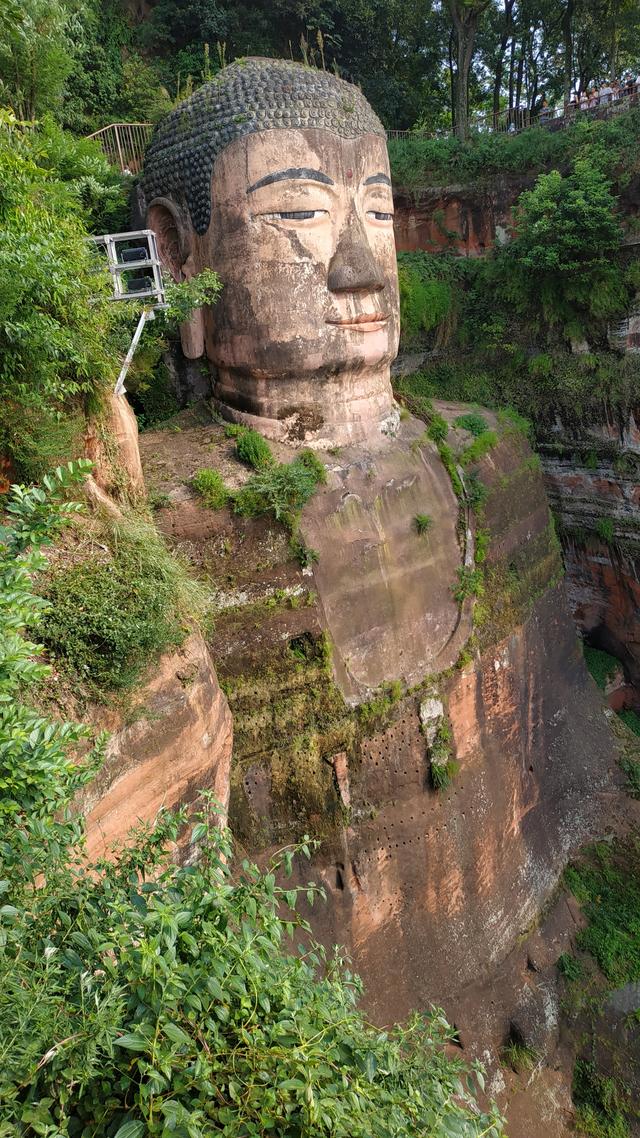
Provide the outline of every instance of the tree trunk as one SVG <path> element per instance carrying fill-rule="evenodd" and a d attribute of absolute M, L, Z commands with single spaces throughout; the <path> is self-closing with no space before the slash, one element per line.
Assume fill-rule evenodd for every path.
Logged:
<path fill-rule="evenodd" d="M 455 79 L 454 68 L 453 51 L 454 29 L 452 28 L 450 32 L 448 47 L 449 72 L 450 86 L 450 94 L 452 117 L 452 129 L 455 129 L 455 123 L 456 119 L 455 114 Z"/>
<path fill-rule="evenodd" d="M 509 68 L 509 80 L 508 84 L 509 98 L 509 110 L 512 110 L 514 106 L 514 85 L 515 63 L 516 39 L 514 34 L 511 41 Z"/>
<path fill-rule="evenodd" d="M 454 131 L 457 137 L 463 140 L 468 139 L 469 129 L 468 90 L 470 69 L 478 26 L 481 16 L 492 0 L 448 0 L 456 38 L 456 73 L 454 108 Z"/>
<path fill-rule="evenodd" d="M 573 20 L 575 8 L 575 0 L 566 0 L 566 7 L 563 14 L 562 25 L 564 51 L 563 84 L 564 104 L 566 108 L 570 104 L 573 78 Z"/>
<path fill-rule="evenodd" d="M 493 113 L 496 118 L 500 110 L 500 98 L 504 68 L 504 56 L 511 32 L 511 17 L 515 0 L 504 0 L 504 12 L 505 22 L 499 48 L 493 87 Z"/>

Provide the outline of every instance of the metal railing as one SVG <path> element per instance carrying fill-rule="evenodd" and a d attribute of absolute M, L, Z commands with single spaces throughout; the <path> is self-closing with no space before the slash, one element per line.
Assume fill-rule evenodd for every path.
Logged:
<path fill-rule="evenodd" d="M 516 133 L 533 126 L 539 126 L 554 130 L 561 129 L 583 118 L 606 119 L 611 118 L 624 111 L 640 105 L 640 86 L 636 85 L 620 94 L 614 94 L 603 99 L 595 97 L 585 105 L 572 104 L 563 108 L 546 108 L 533 112 L 526 108 L 515 108 L 502 110 L 496 114 L 472 114 L 470 118 L 470 131 L 480 133 Z M 411 130 L 387 130 L 388 140 L 414 138 L 433 138 L 449 136 L 450 130 L 431 132 L 415 129 Z"/>
<path fill-rule="evenodd" d="M 151 137 L 154 124 L 146 123 L 112 123 L 95 132 L 87 137 L 97 140 L 109 162 L 118 167 L 122 173 L 137 174 L 142 168 L 145 152 Z"/>
<path fill-rule="evenodd" d="M 470 131 L 480 133 L 516 133 L 533 126 L 539 126 L 554 130 L 563 128 L 581 118 L 607 119 L 640 104 L 640 84 L 618 94 L 613 94 L 604 100 L 596 97 L 584 106 L 573 105 L 563 108 L 544 108 L 534 113 L 527 108 L 504 109 L 496 114 L 472 114 L 470 121 Z M 88 136 L 99 142 L 107 159 L 123 173 L 137 174 L 141 169 L 153 129 L 153 123 L 112 123 Z M 450 131 L 395 130 L 390 128 L 386 133 L 389 140 L 416 138 L 434 138 L 449 136 Z"/>

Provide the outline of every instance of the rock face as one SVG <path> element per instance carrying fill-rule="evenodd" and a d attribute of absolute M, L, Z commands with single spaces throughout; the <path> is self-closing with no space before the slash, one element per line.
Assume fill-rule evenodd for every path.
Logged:
<path fill-rule="evenodd" d="M 189 533 L 181 534 L 182 507 L 160 511 L 161 526 L 206 569 L 220 606 L 210 643 L 233 714 L 235 740 L 231 779 L 230 824 L 241 845 L 259 858 L 308 832 L 321 843 L 312 863 L 296 866 L 297 880 L 321 879 L 329 901 L 309 913 L 315 932 L 328 944 L 345 944 L 365 982 L 369 1011 L 380 1023 L 398 1019 L 414 1008 L 442 1002 L 471 1051 L 504 1041 L 515 1013 L 541 1030 L 540 996 L 521 994 L 527 973 L 526 951 L 517 947 L 554 889 L 569 854 L 598 829 L 616 752 L 598 693 L 585 668 L 560 579 L 560 559 L 539 471 L 522 436 L 486 415 L 501 438 L 474 467 L 488 491 L 482 517 L 473 519 L 461 502 L 456 552 L 444 516 L 452 507 L 435 446 L 421 435 L 415 448 L 398 445 L 390 468 L 384 455 L 369 454 L 358 468 L 350 451 L 324 455 L 329 480 L 303 513 L 302 530 L 321 555 L 314 569 L 297 569 L 277 528 L 266 521 L 204 511 L 194 503 L 184 517 Z M 457 659 L 438 656 L 438 639 L 419 620 L 425 604 L 447 624 L 452 591 L 474 530 L 490 537 L 484 572 L 485 593 L 475 603 L 475 630 L 464 624 L 467 647 Z M 435 519 L 428 535 L 417 535 L 413 525 L 417 504 L 410 486 L 419 487 L 421 507 Z M 147 434 L 143 446 L 159 472 L 168 468 L 160 437 Z M 370 675 L 356 649 L 365 624 L 372 629 Z M 213 427 L 202 442 L 228 462 L 221 430 Z M 460 450 L 471 437 L 451 429 L 448 441 Z M 406 620 L 401 636 L 384 638 L 395 619 Z M 439 409 L 451 423 L 463 408 L 440 404 Z M 441 534 L 443 547 L 433 559 L 425 551 Z M 445 775 L 450 785 L 435 790 L 435 768 Z M 517 953 L 513 983 L 504 981 L 505 970 Z M 203 523 L 199 542 L 195 516 L 200 508 Z M 422 461 L 429 472 L 426 483 L 417 475 Z M 368 572 L 379 577 L 377 590 L 370 589 Z M 412 555 L 422 569 L 411 579 Z M 385 583 L 385 566 L 397 566 Z"/>
<path fill-rule="evenodd" d="M 595 424 L 578 435 L 556 420 L 553 434 L 542 448 L 544 468 L 551 502 L 560 520 L 566 567 L 569 598 L 577 624 L 592 643 L 618 657 L 624 666 L 627 680 L 633 692 L 631 703 L 640 707 L 640 444 L 636 417 L 631 413 L 623 425 L 605 422 Z"/>
<path fill-rule="evenodd" d="M 506 238 L 511 231 L 513 222 L 513 207 L 520 193 L 533 182 L 533 178 L 497 178 L 487 185 L 456 185 L 419 189 L 408 191 L 398 187 L 394 191 L 395 218 L 394 223 L 397 249 L 401 252 L 425 251 L 430 252 L 452 251 L 460 255 L 471 257 L 481 256 Z"/>
<path fill-rule="evenodd" d="M 306 542 L 319 555 L 313 575 L 333 649 L 333 663 L 341 690 L 349 702 L 358 703 L 371 696 L 383 683 L 401 679 L 408 687 L 453 665 L 472 628 L 469 607 L 461 612 L 453 597 L 451 588 L 464 556 L 458 537 L 458 506 L 447 471 L 433 456 L 433 444 L 423 446 L 424 426 L 414 420 L 402 423 L 394 440 L 373 450 L 345 447 L 330 462 L 330 488 L 310 501 L 301 526 Z M 420 537 L 414 519 L 421 514 L 428 515 L 428 533 Z"/>
<path fill-rule="evenodd" d="M 203 788 L 211 791 L 225 812 L 228 804 L 232 737 L 232 721 L 227 702 L 219 687 L 211 658 L 201 636 L 191 635 L 180 650 L 162 657 L 147 683 L 139 689 L 127 724 L 114 714 L 100 711 L 95 725 L 110 732 L 106 760 L 97 778 L 84 793 L 81 805 L 86 814 L 89 855 L 99 857 L 107 853 L 112 844 L 124 842 L 130 829 L 140 821 L 152 822 L 160 809 L 191 804 Z"/>
<path fill-rule="evenodd" d="M 138 444 L 138 429 L 136 417 L 125 395 L 111 395 L 101 421 L 90 425 L 85 440 L 85 453 L 95 464 L 94 475 L 95 481 L 100 490 L 117 497 L 121 494 L 134 500 L 144 496 L 145 488 Z"/>

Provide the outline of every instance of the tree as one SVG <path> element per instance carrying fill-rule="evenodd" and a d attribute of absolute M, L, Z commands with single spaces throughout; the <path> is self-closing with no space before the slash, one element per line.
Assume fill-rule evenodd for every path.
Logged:
<path fill-rule="evenodd" d="M 464 141 L 469 135 L 469 102 L 468 98 L 470 73 L 477 31 L 482 17 L 492 0 L 447 0 L 453 23 L 456 43 L 456 64 L 453 111 L 455 135 Z"/>
<path fill-rule="evenodd" d="M 586 159 L 576 159 L 573 173 L 563 176 L 557 169 L 539 176 L 533 188 L 520 195 L 515 216 L 516 237 L 498 258 L 503 270 L 503 285 L 519 308 L 529 314 L 537 313 L 549 327 L 559 326 L 572 338 L 581 338 L 626 307 L 627 287 L 616 256 L 619 250 L 621 232 L 610 181 Z"/>
<path fill-rule="evenodd" d="M 3 19 L 0 28 L 0 94 L 20 119 L 30 120 L 45 111 L 58 109 L 63 95 L 65 81 L 72 69 L 74 52 L 70 32 L 71 13 L 62 0 L 9 0 L 3 10 Z"/>

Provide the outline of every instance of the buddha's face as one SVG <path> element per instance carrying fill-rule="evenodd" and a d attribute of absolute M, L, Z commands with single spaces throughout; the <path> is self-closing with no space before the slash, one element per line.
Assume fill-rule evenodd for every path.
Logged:
<path fill-rule="evenodd" d="M 325 129 L 275 129 L 247 135 L 228 146 L 217 158 L 212 175 L 212 221 L 205 236 L 190 235 L 190 271 L 215 268 L 224 285 L 220 300 L 204 316 L 204 341 L 207 355 L 217 369 L 216 395 L 223 406 L 280 422 L 297 412 L 322 433 L 322 424 L 343 419 L 352 404 L 355 417 L 388 415 L 391 404 L 388 367 L 398 351 L 399 304 L 391 186 L 385 140 L 372 134 L 348 141 Z"/>

